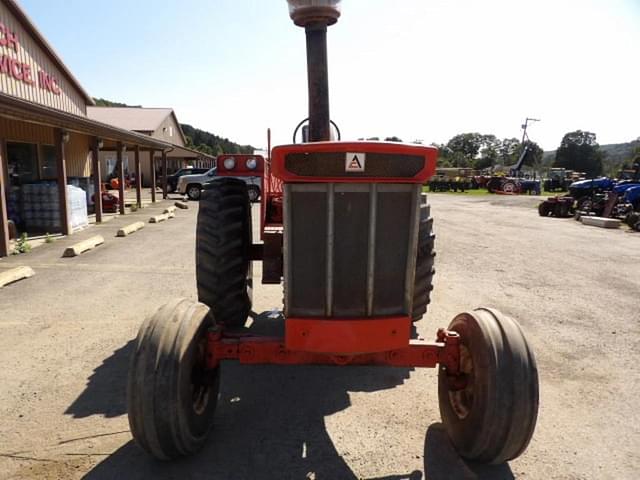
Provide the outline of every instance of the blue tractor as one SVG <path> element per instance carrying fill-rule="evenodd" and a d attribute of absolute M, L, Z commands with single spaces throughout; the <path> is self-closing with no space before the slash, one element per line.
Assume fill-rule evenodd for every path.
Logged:
<path fill-rule="evenodd" d="M 640 156 L 634 159 L 634 170 L 625 171 L 626 175 L 618 175 L 618 180 L 605 177 L 574 182 L 569 187 L 569 194 L 565 196 L 550 197 L 539 205 L 539 212 L 541 216 L 569 217 L 576 211 L 576 219 L 583 215 L 589 215 L 618 218 L 625 220 L 633 229 L 640 230 Z"/>

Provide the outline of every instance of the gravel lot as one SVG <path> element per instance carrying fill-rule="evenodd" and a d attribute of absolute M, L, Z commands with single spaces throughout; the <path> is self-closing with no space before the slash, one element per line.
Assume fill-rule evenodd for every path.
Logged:
<path fill-rule="evenodd" d="M 196 205 L 160 225 L 148 225 L 141 231 L 121 240 L 112 238 L 123 219 L 117 219 L 82 234 L 104 234 L 106 244 L 74 260 L 59 258 L 66 240 L 37 248 L 30 255 L 0 260 L 0 269 L 29 263 L 38 275 L 0 290 L 0 456 L 0 478 L 89 479 L 197 478 L 218 479 L 514 479 L 636 479 L 640 470 L 640 374 L 640 234 L 586 227 L 570 219 L 538 218 L 535 198 L 434 194 L 431 199 L 437 237 L 436 282 L 432 305 L 419 327 L 421 336 L 432 339 L 438 326 L 445 326 L 456 313 L 482 305 L 493 306 L 519 319 L 536 351 L 541 383 L 541 403 L 538 427 L 526 454 L 511 463 L 489 468 L 465 463 L 453 452 L 439 423 L 435 370 L 377 368 L 287 367 L 225 365 L 214 433 L 201 455 L 169 464 L 153 461 L 132 443 L 126 418 L 125 385 L 131 343 L 143 318 L 172 296 L 195 297 L 193 252 Z M 269 311 L 281 305 L 281 288 L 257 285 L 254 298 L 256 312 Z"/>

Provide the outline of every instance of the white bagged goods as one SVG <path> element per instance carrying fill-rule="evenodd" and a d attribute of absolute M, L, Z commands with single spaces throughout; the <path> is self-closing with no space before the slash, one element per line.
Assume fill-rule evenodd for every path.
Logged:
<path fill-rule="evenodd" d="M 21 186 L 23 219 L 28 230 L 36 230 L 49 231 L 60 230 L 61 226 L 59 207 L 58 189 L 56 184 L 28 184 Z M 77 229 L 88 225 L 88 219 L 86 197 L 85 191 L 80 188 L 67 184 L 68 209 L 72 228 Z"/>

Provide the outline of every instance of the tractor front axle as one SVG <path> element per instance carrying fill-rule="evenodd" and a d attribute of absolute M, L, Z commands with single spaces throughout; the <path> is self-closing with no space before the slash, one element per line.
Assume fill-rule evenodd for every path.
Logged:
<path fill-rule="evenodd" d="M 322 353 L 288 350 L 282 337 L 267 337 L 229 333 L 216 326 L 207 333 L 207 368 L 212 369 L 216 368 L 222 360 L 237 360 L 243 364 L 278 364 L 299 365 L 310 364 L 333 365 L 370 365 L 404 367 L 419 367 L 434 368 L 439 364 L 446 368 L 449 375 L 456 375 L 459 371 L 460 358 L 459 351 L 459 333 L 442 329 L 438 330 L 436 343 L 412 339 L 406 347 L 382 352 L 351 354 Z"/>

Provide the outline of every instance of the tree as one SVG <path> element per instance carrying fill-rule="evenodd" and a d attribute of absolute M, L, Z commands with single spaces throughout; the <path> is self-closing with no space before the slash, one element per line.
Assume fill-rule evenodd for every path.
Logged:
<path fill-rule="evenodd" d="M 93 97 L 93 99 L 95 102 L 96 106 L 103 107 L 122 107 L 141 108 L 141 105 L 138 105 L 134 106 L 119 102 L 114 102 L 106 99 Z"/>
<path fill-rule="evenodd" d="M 466 161 L 466 165 L 460 165 L 463 166 L 468 166 L 478 154 L 484 142 L 484 136 L 478 133 L 463 133 L 455 136 L 448 141 L 447 146 L 454 156 L 462 156 Z"/>
<path fill-rule="evenodd" d="M 196 149 L 201 152 L 208 155 L 213 155 L 214 153 L 212 147 L 206 144 L 201 144 L 197 146 Z"/>
<path fill-rule="evenodd" d="M 473 162 L 474 168 L 481 170 L 491 167 L 495 164 L 498 158 L 498 153 L 501 143 L 494 134 L 489 134 L 487 135 L 482 135 L 482 142 L 480 150 L 480 158 L 476 158 Z"/>
<path fill-rule="evenodd" d="M 517 156 L 520 150 L 520 141 L 516 138 L 506 138 L 502 140 L 498 150 L 498 154 L 499 160 L 502 165 L 510 165 L 517 162 Z"/>
<path fill-rule="evenodd" d="M 394 142 L 403 142 L 401 141 L 403 140 L 396 136 L 390 136 L 392 137 L 387 137 L 386 136 L 385 141 Z"/>
<path fill-rule="evenodd" d="M 532 141 L 528 141 L 529 150 L 523 164 L 530 166 L 534 166 L 539 167 L 542 161 L 543 155 L 544 155 L 544 151 L 537 143 Z"/>
<path fill-rule="evenodd" d="M 489 156 L 484 156 L 475 160 L 473 164 L 473 167 L 478 170 L 483 170 L 493 166 L 494 164 L 494 160 Z"/>
<path fill-rule="evenodd" d="M 224 153 L 240 153 L 251 154 L 256 149 L 250 145 L 240 145 L 230 141 L 229 139 L 220 137 L 203 130 L 191 126 L 187 124 L 181 124 L 181 127 L 186 137 L 191 138 L 191 142 L 190 147 L 207 153 L 212 152 L 212 154 L 217 155 Z"/>
<path fill-rule="evenodd" d="M 443 159 L 446 159 L 451 166 L 460 167 L 473 167 L 478 169 L 482 169 L 490 167 L 497 161 L 500 142 L 493 134 L 484 135 L 476 132 L 459 134 L 450 139 L 446 145 L 439 146 Z"/>
<path fill-rule="evenodd" d="M 603 155 L 596 140 L 596 134 L 592 132 L 577 130 L 565 134 L 557 151 L 553 166 L 572 170 L 585 172 L 588 177 L 595 177 L 602 174 L 603 166 Z"/>

